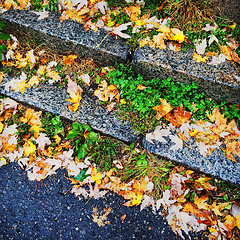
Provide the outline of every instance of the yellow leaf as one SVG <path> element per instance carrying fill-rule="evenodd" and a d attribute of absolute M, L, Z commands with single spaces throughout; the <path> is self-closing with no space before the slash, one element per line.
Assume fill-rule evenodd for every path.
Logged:
<path fill-rule="evenodd" d="M 93 168 L 91 172 L 91 176 L 93 181 L 95 181 L 99 186 L 101 183 L 102 177 L 100 172 L 96 170 L 98 169 L 94 168 Z"/>
<path fill-rule="evenodd" d="M 227 59 L 231 61 L 232 59 L 232 55 L 231 57 L 232 51 L 232 50 L 229 46 L 223 45 L 221 45 L 220 48 L 222 52 L 227 58 Z"/>
<path fill-rule="evenodd" d="M 211 184 L 207 182 L 212 179 L 210 178 L 205 177 L 202 177 L 198 178 L 196 181 L 195 179 L 195 183 L 197 186 L 198 187 L 204 188 L 206 190 L 215 190 L 216 188 L 210 185 Z"/>
<path fill-rule="evenodd" d="M 0 158 L 1 164 L 0 162 L 0 166 L 8 164 L 7 163 L 5 158 Z"/>
<path fill-rule="evenodd" d="M 2 131 L 4 126 L 3 123 L 0 122 L 0 134 Z"/>
<path fill-rule="evenodd" d="M 36 149 L 36 145 L 34 145 L 31 141 L 27 140 L 24 145 L 23 148 L 24 152 L 24 156 L 27 156 L 31 154 L 35 153 Z"/>
<path fill-rule="evenodd" d="M 34 85 L 38 86 L 40 79 L 41 78 L 35 75 L 31 77 L 27 84 L 28 87 L 32 87 Z"/>
<path fill-rule="evenodd" d="M 208 56 L 203 57 L 195 52 L 193 50 L 193 60 L 195 60 L 197 62 L 206 62 L 208 58 Z"/>
<path fill-rule="evenodd" d="M 185 37 L 185 34 L 184 36 L 183 31 L 178 30 L 180 29 L 174 28 L 169 29 L 171 30 L 171 37 L 170 35 L 169 40 L 175 40 L 179 42 L 180 43 L 182 43 L 184 41 Z"/>
<path fill-rule="evenodd" d="M 58 135 L 55 135 L 53 138 L 55 139 L 55 143 L 58 144 L 60 143 L 61 139 Z"/>
<path fill-rule="evenodd" d="M 154 35 L 154 36 L 153 40 L 154 38 L 155 47 L 161 49 L 166 49 L 166 44 L 165 46 L 164 38 L 161 34 L 160 32 L 158 35 Z"/>

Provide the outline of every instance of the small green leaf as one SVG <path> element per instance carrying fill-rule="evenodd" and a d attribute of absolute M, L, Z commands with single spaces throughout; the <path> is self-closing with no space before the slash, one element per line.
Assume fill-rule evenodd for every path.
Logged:
<path fill-rule="evenodd" d="M 0 50 L 5 51 L 7 51 L 7 48 L 5 46 L 1 45 L 0 46 Z"/>
<path fill-rule="evenodd" d="M 67 136 L 66 138 L 69 140 L 70 139 L 74 139 L 78 134 L 78 133 L 72 130 L 71 130 Z"/>
<path fill-rule="evenodd" d="M 80 146 L 79 150 L 78 148 L 77 157 L 80 159 L 86 157 L 88 154 L 88 147 L 86 142 L 81 146 Z"/>
<path fill-rule="evenodd" d="M 7 40 L 11 38 L 10 35 L 4 33 L 0 33 L 0 39 L 5 40 Z"/>
<path fill-rule="evenodd" d="M 98 134 L 92 131 L 90 131 L 88 135 L 88 138 L 95 142 L 96 141 L 97 141 L 99 137 Z"/>
<path fill-rule="evenodd" d="M 81 169 L 81 171 L 77 176 L 73 177 L 73 179 L 79 181 L 83 182 L 84 180 L 85 179 L 89 176 L 91 175 L 89 174 L 86 175 L 85 173 L 87 172 L 88 168 L 83 168 L 85 169 Z"/>

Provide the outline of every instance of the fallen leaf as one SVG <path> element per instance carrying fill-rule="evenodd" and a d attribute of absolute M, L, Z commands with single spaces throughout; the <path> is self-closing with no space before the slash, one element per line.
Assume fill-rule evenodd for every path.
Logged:
<path fill-rule="evenodd" d="M 122 31 L 127 30 L 128 26 L 132 25 L 132 22 L 127 22 L 129 23 L 122 24 L 116 27 L 115 28 L 112 33 L 121 37 L 125 39 L 131 38 L 132 37 L 128 35 L 122 32 Z"/>

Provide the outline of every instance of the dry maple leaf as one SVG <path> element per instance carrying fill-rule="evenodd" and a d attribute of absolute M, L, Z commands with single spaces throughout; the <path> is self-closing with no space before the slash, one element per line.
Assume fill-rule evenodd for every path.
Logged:
<path fill-rule="evenodd" d="M 64 56 L 63 57 L 63 61 L 64 65 L 69 65 L 69 66 L 73 64 L 76 58 L 77 60 L 78 56 L 79 55 L 69 55 L 68 57 Z"/>
<path fill-rule="evenodd" d="M 121 37 L 125 39 L 131 38 L 132 37 L 128 35 L 122 32 L 122 31 L 127 30 L 128 26 L 132 25 L 132 22 L 127 22 L 129 23 L 122 24 L 116 27 L 115 28 L 112 33 Z"/>
<path fill-rule="evenodd" d="M 183 109 L 182 105 L 181 107 L 177 107 L 177 109 L 175 109 L 173 114 L 169 112 L 163 117 L 175 126 L 178 127 L 187 122 L 188 122 L 191 117 L 191 113 L 183 110 Z"/>
<path fill-rule="evenodd" d="M 194 202 L 195 205 L 200 209 L 205 209 L 205 210 L 209 209 L 209 205 L 205 203 L 208 199 L 208 196 L 204 195 L 199 198 L 197 197 L 199 196 L 195 195 Z"/>
<path fill-rule="evenodd" d="M 197 62 L 206 62 L 208 60 L 208 56 L 203 57 L 195 52 L 193 50 L 193 60 L 195 60 Z"/>
<path fill-rule="evenodd" d="M 107 217 L 111 211 L 111 210 L 110 206 L 109 208 L 105 208 L 104 211 L 105 213 L 101 215 L 101 213 L 99 213 L 97 207 L 93 207 L 93 211 L 92 218 L 93 216 L 93 221 L 97 223 L 99 227 L 103 227 L 107 224 L 111 224 L 109 223 L 111 222 L 107 221 Z"/>
<path fill-rule="evenodd" d="M 162 117 L 166 115 L 168 113 L 173 109 L 171 105 L 168 103 L 166 99 L 159 98 L 159 99 L 161 102 L 161 104 L 152 108 L 154 110 L 157 112 L 156 119 L 158 120 Z"/>

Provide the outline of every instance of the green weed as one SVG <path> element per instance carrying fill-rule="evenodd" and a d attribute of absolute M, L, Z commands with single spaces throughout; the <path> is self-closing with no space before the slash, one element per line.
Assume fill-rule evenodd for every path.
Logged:
<path fill-rule="evenodd" d="M 93 143 L 97 141 L 99 137 L 99 135 L 93 131 L 91 131 L 91 127 L 87 126 L 89 125 L 81 124 L 77 123 L 79 122 L 74 122 L 72 125 L 72 129 L 68 134 L 66 138 L 66 139 L 71 140 L 71 141 L 75 146 L 75 154 L 79 160 L 87 156 L 90 151 L 91 147 L 92 147 Z"/>
<path fill-rule="evenodd" d="M 10 39 L 10 35 L 9 35 L 5 33 L 0 32 L 0 40 L 6 41 L 6 40 Z M 2 61 L 2 53 L 3 51 L 7 51 L 7 50 L 6 46 L 2 45 L 0 45 L 0 61 Z M 0 22 L 0 31 L 2 31 L 5 26 L 5 25 L 1 20 Z"/>

